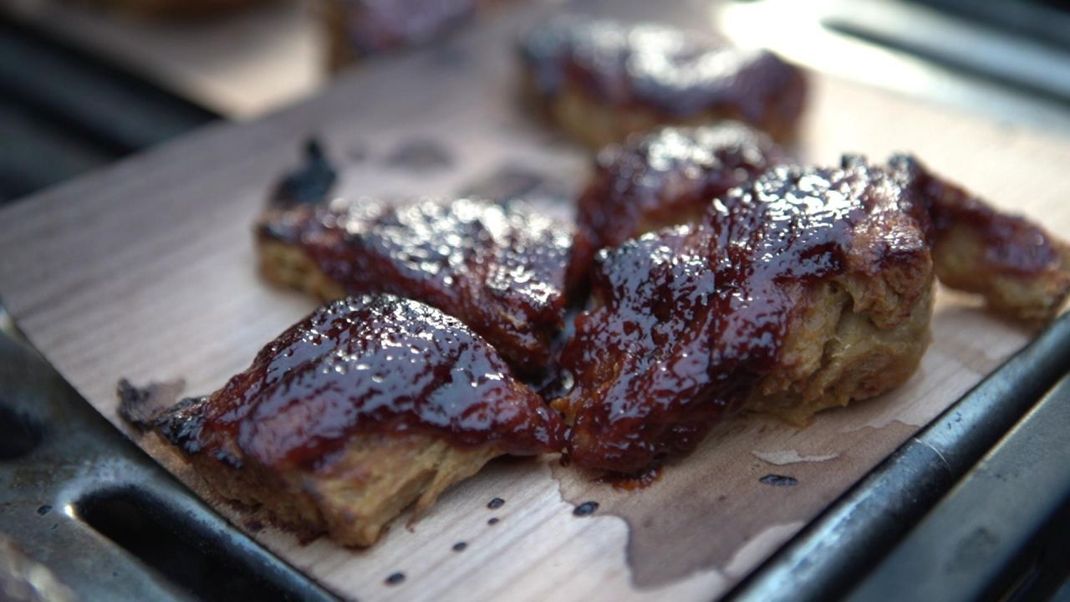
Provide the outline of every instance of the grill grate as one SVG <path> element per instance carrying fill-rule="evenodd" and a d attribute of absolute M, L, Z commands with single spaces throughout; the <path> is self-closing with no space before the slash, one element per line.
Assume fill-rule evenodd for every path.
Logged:
<path fill-rule="evenodd" d="M 49 566 L 59 580 L 84 599 L 135 600 L 332 600 L 336 598 L 272 555 L 221 518 L 135 446 L 123 438 L 51 369 L 46 362 L 21 344 L 0 333 L 0 442 L 0 531 L 15 541 L 28 557 Z"/>

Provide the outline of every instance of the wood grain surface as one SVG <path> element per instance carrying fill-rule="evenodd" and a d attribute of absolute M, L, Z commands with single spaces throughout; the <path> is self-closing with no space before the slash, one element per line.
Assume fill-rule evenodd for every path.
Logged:
<path fill-rule="evenodd" d="M 262 345 L 313 307 L 303 296 L 267 286 L 257 275 L 250 227 L 274 178 L 296 162 L 302 140 L 316 134 L 344 166 L 340 194 L 397 197 L 451 194 L 503 173 L 528 172 L 567 194 L 582 182 L 589 158 L 529 116 L 517 99 L 510 42 L 546 8 L 526 7 L 454 39 L 445 47 L 388 60 L 339 81 L 324 94 L 260 121 L 211 128 L 0 211 L 0 296 L 29 339 L 104 416 L 129 433 L 116 416 L 115 384 L 123 376 L 137 383 L 184 378 L 188 394 L 211 391 L 247 364 Z M 667 466 L 659 480 L 642 491 L 620 492 L 549 459 L 495 461 L 482 473 L 448 492 L 426 518 L 407 529 L 402 518 L 378 545 L 366 551 L 341 549 L 322 539 L 303 545 L 286 533 L 262 526 L 255 516 L 221 504 L 166 450 L 151 447 L 153 454 L 242 528 L 311 576 L 345 597 L 373 600 L 395 599 L 536 600 L 710 599 L 730 588 L 888 454 L 1030 339 L 1031 332 L 985 315 L 974 300 L 939 291 L 932 345 L 914 379 L 893 394 L 822 415 L 801 431 L 770 419 L 744 417 L 726 422 L 691 456 Z M 883 93 L 813 75 L 813 94 L 799 152 L 817 162 L 834 163 L 842 151 L 860 151 L 881 159 L 894 150 L 913 150 L 935 170 L 970 186 L 999 206 L 1036 216 L 1055 232 L 1070 234 L 1070 141 L 978 121 Z M 430 146 L 446 151 L 437 161 L 415 163 L 397 159 L 406 148 Z M 797 484 L 782 487 L 761 482 L 765 475 L 791 476 Z M 577 518 L 575 504 L 598 501 L 595 514 Z M 391 586 L 384 579 L 398 570 L 407 578 Z M 486 508 L 493 496 L 507 500 L 499 510 Z"/>

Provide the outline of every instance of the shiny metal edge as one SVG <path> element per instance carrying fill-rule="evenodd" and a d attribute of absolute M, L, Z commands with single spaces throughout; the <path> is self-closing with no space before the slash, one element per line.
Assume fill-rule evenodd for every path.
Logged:
<path fill-rule="evenodd" d="M 1070 538 L 1070 428 L 1070 377 L 1065 377 L 1004 437 L 906 537 L 850 595 L 851 601 L 864 602 L 885 600 L 892 591 L 899 599 L 962 602 L 986 599 L 1013 600 L 1047 599 L 1070 574 L 1070 562 L 1065 547 Z"/>
<path fill-rule="evenodd" d="M 840 498 L 725 597 L 730 600 L 785 601 L 838 599 L 848 592 L 884 558 L 918 521 L 948 493 L 959 479 L 1019 421 L 1070 368 L 1070 314 L 1066 314 L 902 446 Z"/>
<path fill-rule="evenodd" d="M 104 419 L 33 349 L 0 333 L 0 408 L 5 416 L 26 426 L 14 438 L 7 436 L 0 453 L 0 532 L 13 541 L 27 557 L 48 567 L 60 581 L 85 600 L 191 600 L 191 593 L 86 522 L 81 511 L 94 496 L 128 495 L 144 506 L 143 511 L 198 549 L 223 551 L 229 565 L 252 576 L 257 584 L 282 600 L 336 601 L 337 597 L 261 546 L 221 517 Z M 30 442 L 26 445 L 12 444 L 13 438 Z M 12 427 L 0 424 L 0 436 Z"/>

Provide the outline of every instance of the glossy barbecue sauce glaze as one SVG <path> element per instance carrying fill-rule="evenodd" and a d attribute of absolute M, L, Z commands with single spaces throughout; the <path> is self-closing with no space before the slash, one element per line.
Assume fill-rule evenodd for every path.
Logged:
<path fill-rule="evenodd" d="M 691 451 L 724 412 L 738 406 L 761 378 L 775 369 L 794 309 L 807 286 L 857 271 L 872 273 L 896 258 L 928 256 L 928 220 L 923 203 L 904 172 L 869 166 L 854 158 L 841 169 L 774 168 L 753 182 L 714 201 L 700 224 L 672 227 L 600 253 L 592 276 L 592 291 L 599 304 L 576 320 L 576 335 L 563 352 L 562 366 L 571 372 L 576 384 L 570 393 L 553 403 L 572 425 L 568 454 L 579 466 L 634 474 L 670 455 Z"/>
<path fill-rule="evenodd" d="M 248 370 L 233 377 L 220 391 L 203 398 L 186 400 L 158 422 L 159 433 L 189 453 L 212 453 L 222 462 L 237 466 L 246 458 L 271 467 L 294 466 L 313 468 L 324 463 L 356 435 L 371 433 L 395 434 L 420 433 L 440 437 L 461 448 L 493 444 L 504 453 L 524 455 L 557 451 L 563 446 L 564 429 L 558 416 L 529 388 L 515 381 L 494 349 L 457 320 L 423 304 L 387 295 L 346 298 L 322 307 L 261 350 Z"/>
<path fill-rule="evenodd" d="M 553 20 L 533 30 L 521 43 L 520 55 L 537 94 L 546 98 L 555 98 L 570 88 L 580 90 L 585 96 L 622 108 L 639 108 L 655 112 L 668 118 L 685 119 L 710 112 L 743 120 L 756 125 L 789 124 L 796 122 L 804 104 L 805 81 L 800 71 L 768 51 L 736 48 L 664 26 L 645 24 L 630 26 L 610 21 L 568 16 Z"/>
<path fill-rule="evenodd" d="M 726 122 L 719 125 L 695 128 L 665 128 L 650 135 L 634 138 L 625 145 L 607 147 L 596 157 L 593 176 L 578 200 L 577 230 L 569 272 L 569 283 L 576 288 L 584 281 L 595 253 L 603 247 L 614 247 L 640 234 L 666 226 L 699 220 L 708 208 L 711 200 L 722 196 L 734 187 L 744 184 L 785 159 L 783 151 L 767 136 L 740 123 Z"/>
<path fill-rule="evenodd" d="M 898 155 L 889 160 L 892 166 L 911 175 L 927 200 L 933 227 L 935 244 L 941 244 L 943 237 L 957 227 L 966 227 L 982 240 L 985 268 L 995 273 L 1034 276 L 1057 270 L 1063 261 L 1061 243 L 1036 224 L 1021 216 L 1002 213 L 962 188 L 932 175 L 919 161 L 909 155 Z"/>
<path fill-rule="evenodd" d="M 460 199 L 447 202 L 431 200 L 400 207 L 368 200 L 340 202 L 266 213 L 258 232 L 261 241 L 274 241 L 298 247 L 330 278 L 350 294 L 384 292 L 408 297 L 430 304 L 458 318 L 493 344 L 520 372 L 536 373 L 549 363 L 551 341 L 563 324 L 566 305 L 565 280 L 572 239 L 570 227 L 517 203 L 508 210 L 490 201 Z"/>

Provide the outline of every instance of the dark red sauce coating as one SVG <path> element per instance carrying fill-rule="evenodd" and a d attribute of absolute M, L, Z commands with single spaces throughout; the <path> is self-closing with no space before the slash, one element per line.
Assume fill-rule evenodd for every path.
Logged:
<path fill-rule="evenodd" d="M 219 460 L 240 466 L 243 458 L 271 467 L 295 466 L 316 467 L 353 437 L 365 433 L 423 433 L 441 437 L 460 447 L 495 445 L 504 453 L 524 455 L 555 451 L 563 447 L 563 423 L 533 391 L 513 379 L 506 364 L 488 344 L 459 321 L 422 303 L 387 295 L 343 299 L 324 306 L 288 330 L 260 351 L 249 369 L 233 377 L 222 389 L 207 397 L 185 401 L 158 422 L 158 431 L 188 453 L 212 452 Z M 227 447 L 235 443 L 240 454 Z"/>
<path fill-rule="evenodd" d="M 572 228 L 516 203 L 507 210 L 493 202 L 462 199 L 450 202 L 426 201 L 403 207 L 368 201 L 339 203 L 267 213 L 258 232 L 262 240 L 273 240 L 300 247 L 325 274 L 351 294 L 384 292 L 416 299 L 434 306 L 458 318 L 493 344 L 520 372 L 537 373 L 549 363 L 552 338 L 562 326 L 566 307 L 565 279 L 572 238 Z"/>
<path fill-rule="evenodd" d="M 847 274 L 875 274 L 889 262 L 918 262 L 919 269 L 929 261 L 925 207 L 905 172 L 870 166 L 857 159 L 841 169 L 776 167 L 746 186 L 713 201 L 701 224 L 669 228 L 600 253 L 592 275 L 592 292 L 600 304 L 576 319 L 576 334 L 563 352 L 561 363 L 576 381 L 571 393 L 554 403 L 573 422 L 568 454 L 579 466 L 628 473 L 642 471 L 669 455 L 691 451 L 725 411 L 735 408 L 763 376 L 775 370 L 783 341 L 805 286 Z"/>
<path fill-rule="evenodd" d="M 943 236 L 956 227 L 965 226 L 981 239 L 984 249 L 984 265 L 978 268 L 997 273 L 1031 276 L 1057 270 L 1062 262 L 1060 243 L 1039 226 L 1024 217 L 999 212 L 982 200 L 956 185 L 934 176 L 912 156 L 894 156 L 890 163 L 900 169 L 911 173 L 928 202 L 934 230 L 934 244 L 941 244 Z"/>
<path fill-rule="evenodd" d="M 713 199 L 722 196 L 734 187 L 745 184 L 774 165 L 785 162 L 785 154 L 769 137 L 740 123 L 726 122 L 719 125 L 695 128 L 666 128 L 645 136 L 633 138 L 626 144 L 608 147 L 596 156 L 592 178 L 578 200 L 577 231 L 569 277 L 573 287 L 582 283 L 595 252 L 604 247 L 614 247 L 646 231 L 700 219 Z"/>
<path fill-rule="evenodd" d="M 580 90 L 588 97 L 618 107 L 643 108 L 671 118 L 684 119 L 711 112 L 736 118 L 761 127 L 774 124 L 773 131 L 797 121 L 804 105 L 805 81 L 799 70 L 768 51 L 736 48 L 712 39 L 653 24 L 629 25 L 574 16 L 559 17 L 535 29 L 521 42 L 520 55 L 539 96 L 554 98 L 570 88 Z"/>
<path fill-rule="evenodd" d="M 609 473 L 599 477 L 598 481 L 610 485 L 615 489 L 623 491 L 634 491 L 644 489 L 650 486 L 659 480 L 662 474 L 662 469 L 659 465 L 636 474 Z"/>
<path fill-rule="evenodd" d="M 426 43 L 470 20 L 476 15 L 478 0 L 331 0 L 339 5 L 339 13 L 345 17 L 344 30 L 354 53 L 360 56 Z"/>

